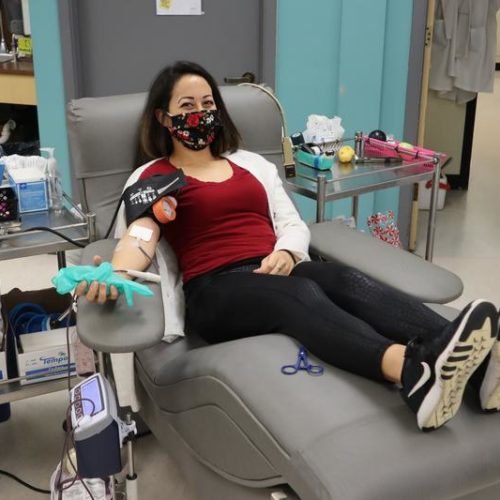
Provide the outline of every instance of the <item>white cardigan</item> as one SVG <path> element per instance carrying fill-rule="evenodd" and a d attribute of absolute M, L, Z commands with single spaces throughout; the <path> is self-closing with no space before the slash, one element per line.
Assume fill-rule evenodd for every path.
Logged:
<path fill-rule="evenodd" d="M 240 150 L 224 156 L 229 160 L 253 174 L 265 189 L 269 206 L 269 213 L 277 239 L 274 250 L 286 249 L 293 252 L 300 261 L 310 260 L 308 253 L 310 234 L 308 227 L 301 219 L 296 209 L 287 194 L 278 173 L 276 166 L 259 155 L 248 151 Z M 171 342 L 177 338 L 184 335 L 184 300 L 181 277 L 174 252 L 163 238 L 156 250 L 156 258 L 160 273 L 162 277 L 161 287 L 164 310 L 165 324 L 164 341 Z M 113 370 L 115 377 L 118 398 L 120 406 L 131 406 L 134 411 L 138 411 L 140 406 L 134 390 L 133 353 L 111 355 Z M 121 238 L 127 229 L 123 205 L 118 215 L 116 228 L 114 234 L 115 238 Z M 128 179 L 124 189 L 138 180 L 143 171 L 157 160 L 155 160 L 138 168 Z"/>

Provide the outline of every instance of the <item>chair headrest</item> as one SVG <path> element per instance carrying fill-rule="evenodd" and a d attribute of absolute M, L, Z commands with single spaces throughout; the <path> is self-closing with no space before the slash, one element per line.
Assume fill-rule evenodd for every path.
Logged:
<path fill-rule="evenodd" d="M 146 93 L 133 94 L 105 97 L 76 99 L 70 102 L 68 112 L 69 129 L 73 174 L 79 179 L 127 173 L 133 170 L 136 150 L 138 123 L 146 101 Z M 265 93 L 258 88 L 247 86 L 221 86 L 220 90 L 229 112 L 242 138 L 242 148 L 265 155 L 281 154 L 281 143 L 282 125 L 281 116 L 275 102 Z"/>

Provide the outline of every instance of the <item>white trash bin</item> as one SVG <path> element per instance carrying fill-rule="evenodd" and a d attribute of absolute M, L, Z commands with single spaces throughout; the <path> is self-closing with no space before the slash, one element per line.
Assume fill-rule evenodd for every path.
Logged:
<path fill-rule="evenodd" d="M 432 185 L 432 180 L 419 182 L 419 195 L 418 197 L 419 209 L 424 210 L 430 210 L 431 195 Z M 448 184 L 446 175 L 442 174 L 441 176 L 439 188 L 438 192 L 437 209 L 442 210 L 444 206 L 447 192 L 450 188 L 449 184 Z"/>

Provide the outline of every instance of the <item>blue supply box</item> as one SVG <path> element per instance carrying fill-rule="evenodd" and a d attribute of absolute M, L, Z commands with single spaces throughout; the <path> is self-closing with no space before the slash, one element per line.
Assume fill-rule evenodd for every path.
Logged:
<path fill-rule="evenodd" d="M 17 194 L 19 207 L 19 212 L 25 213 L 48 210 L 49 206 L 46 178 L 44 174 L 37 168 L 31 167 L 19 169 L 10 169 L 8 174 L 9 184 L 15 188 Z"/>
<path fill-rule="evenodd" d="M 334 155 L 327 155 L 323 154 L 315 155 L 309 153 L 301 150 L 296 151 L 296 160 L 301 163 L 312 167 L 321 170 L 330 170 L 334 165 Z"/>

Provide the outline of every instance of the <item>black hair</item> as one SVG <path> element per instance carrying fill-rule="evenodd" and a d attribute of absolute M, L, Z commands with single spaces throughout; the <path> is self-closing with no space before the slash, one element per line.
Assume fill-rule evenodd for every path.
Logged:
<path fill-rule="evenodd" d="M 240 136 L 233 122 L 228 113 L 215 79 L 202 67 L 195 63 L 187 61 L 178 61 L 171 65 L 166 67 L 157 75 L 150 89 L 145 107 L 139 124 L 138 147 L 136 162 L 136 166 L 161 157 L 170 156 L 173 150 L 173 143 L 169 131 L 158 120 L 156 116 L 157 110 L 166 110 L 170 101 L 173 89 L 178 80 L 185 75 L 197 75 L 205 79 L 210 86 L 216 107 L 219 111 L 222 127 L 215 139 L 209 146 L 213 155 L 218 156 L 225 152 L 233 152 L 238 148 L 240 141 Z"/>

